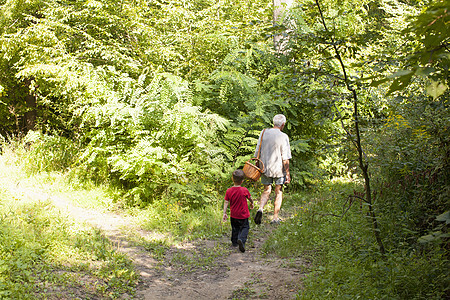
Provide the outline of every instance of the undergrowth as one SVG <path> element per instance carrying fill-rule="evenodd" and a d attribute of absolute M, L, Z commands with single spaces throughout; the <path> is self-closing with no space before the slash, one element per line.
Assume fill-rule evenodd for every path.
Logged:
<path fill-rule="evenodd" d="M 410 195 L 410 191 L 422 189 L 425 185 L 416 180 L 403 192 L 399 189 L 392 189 L 377 196 L 374 208 L 378 218 L 387 254 L 381 255 L 375 240 L 366 204 L 349 195 L 361 195 L 361 184 L 357 182 L 335 181 L 315 185 L 301 193 L 293 194 L 286 191 L 282 211 L 295 211 L 273 232 L 268 235 L 262 251 L 268 254 L 274 252 L 283 257 L 301 257 L 310 261 L 312 266 L 296 298 L 301 299 L 444 299 L 450 297 L 448 237 L 448 217 L 441 217 L 438 221 L 436 217 L 447 205 L 445 183 L 426 177 L 429 192 Z M 99 232 L 79 228 L 60 217 L 50 214 L 49 204 L 25 204 L 19 207 L 4 206 L 9 201 L 2 201 L 1 245 L 0 290 L 6 298 L 20 298 L 32 291 L 36 294 L 58 292 L 61 285 L 75 293 L 79 290 L 79 278 L 83 277 L 85 295 L 99 295 L 112 298 L 121 293 L 132 293 L 136 276 L 127 260 L 115 252 Z M 223 196 L 220 191 L 204 191 L 202 184 L 189 191 L 189 185 L 177 186 L 177 192 L 163 194 L 143 208 L 130 206 L 120 190 L 115 190 L 107 185 L 98 185 L 69 176 L 61 169 L 57 172 L 45 169 L 31 172 L 36 183 L 52 183 L 56 192 L 82 206 L 119 210 L 130 217 L 137 226 L 160 235 L 153 241 L 136 241 L 160 261 L 166 261 L 167 257 L 173 258 L 173 266 L 189 272 L 209 264 L 214 255 L 200 252 L 198 257 L 191 257 L 182 252 L 167 253 L 174 244 L 188 240 L 222 237 L 230 232 L 229 225 L 221 222 Z M 254 199 L 258 199 L 262 186 L 248 184 Z M 12 163 L 20 163 L 20 158 L 14 157 L 6 147 L 4 153 Z M 222 177 L 220 186 L 232 185 L 230 177 L 228 184 Z M 203 205 L 199 205 L 205 192 L 209 194 Z M 437 199 L 435 208 L 428 204 L 430 199 Z M 58 149 L 62 161 L 68 157 Z M 3 192 L 2 198 L 11 197 Z M 266 206 L 267 213 L 273 208 Z M 195 202 L 194 206 L 186 205 Z"/>
<path fill-rule="evenodd" d="M 264 252 L 275 252 L 282 256 L 301 256 L 309 259 L 312 263 L 311 270 L 304 282 L 304 287 L 297 295 L 298 299 L 444 299 L 449 296 L 449 254 L 444 242 L 422 244 L 417 241 L 421 237 L 405 231 L 404 236 L 415 239 L 416 243 L 407 247 L 399 244 L 385 243 L 391 246 L 384 257 L 380 254 L 372 232 L 365 205 L 359 202 L 349 202 L 348 195 L 353 194 L 358 185 L 352 183 L 334 182 L 296 196 L 301 206 L 295 215 L 280 226 L 274 235 L 267 240 L 264 246 Z M 386 239 L 390 236 L 386 233 L 381 233 Z"/>

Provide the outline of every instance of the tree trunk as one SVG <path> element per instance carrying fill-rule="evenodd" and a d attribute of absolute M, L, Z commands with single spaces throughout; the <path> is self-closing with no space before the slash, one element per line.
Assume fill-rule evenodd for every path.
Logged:
<path fill-rule="evenodd" d="M 365 195 L 369 210 L 369 215 L 371 219 L 375 238 L 380 250 L 380 253 L 384 255 L 385 251 L 384 245 L 382 241 L 378 224 L 377 219 L 375 213 L 373 209 L 372 196 L 369 173 L 368 172 L 368 164 L 363 161 L 364 154 L 362 149 L 360 133 L 359 124 L 359 114 L 357 96 L 356 91 L 352 88 L 347 85 L 348 89 L 352 92 L 354 103 L 354 111 L 356 139 L 356 145 L 358 153 L 358 159 L 360 168 L 363 174 L 365 185 Z"/>
<path fill-rule="evenodd" d="M 283 15 L 286 9 L 290 8 L 293 4 L 293 0 L 273 0 L 273 27 L 278 26 L 283 24 Z M 287 36 L 283 36 L 283 33 L 279 34 L 275 34 L 273 38 L 274 46 L 276 52 L 279 53 L 284 53 L 286 44 L 289 38 Z"/>
<path fill-rule="evenodd" d="M 37 113 L 36 108 L 37 104 L 36 100 L 36 96 L 34 92 L 29 88 L 29 91 L 25 98 L 26 106 L 26 111 L 24 115 L 24 117 L 25 127 L 26 131 L 34 130 L 36 126 Z M 24 83 L 30 88 L 32 81 L 28 80 Z"/>

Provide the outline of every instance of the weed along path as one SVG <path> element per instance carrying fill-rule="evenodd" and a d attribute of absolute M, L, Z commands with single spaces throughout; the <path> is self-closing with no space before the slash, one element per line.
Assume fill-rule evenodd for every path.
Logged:
<path fill-rule="evenodd" d="M 306 263 L 298 259 L 282 259 L 271 254 L 264 256 L 261 251 L 262 244 L 275 227 L 267 223 L 257 226 L 252 224 L 251 231 L 245 253 L 241 253 L 237 248 L 232 248 L 228 235 L 214 240 L 198 240 L 169 246 L 160 242 L 161 236 L 135 227 L 131 217 L 124 216 L 98 210 L 78 207 L 65 198 L 51 195 L 42 188 L 33 187 L 19 181 L 12 182 L 4 173 L 0 178 L 0 183 L 8 189 L 11 194 L 18 194 L 30 201 L 49 201 L 69 217 L 96 227 L 123 253 L 131 259 L 140 275 L 140 280 L 135 296 L 123 295 L 121 299 L 243 299 L 293 299 L 301 288 Z"/>

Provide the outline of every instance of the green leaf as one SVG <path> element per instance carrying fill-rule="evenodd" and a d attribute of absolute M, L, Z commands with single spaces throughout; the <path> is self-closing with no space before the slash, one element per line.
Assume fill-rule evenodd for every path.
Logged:
<path fill-rule="evenodd" d="M 435 72 L 435 68 L 427 67 L 422 67 L 424 68 L 419 68 L 417 69 L 415 74 L 421 76 L 426 76 L 430 75 L 430 74 Z"/>
<path fill-rule="evenodd" d="M 390 78 L 382 78 L 384 79 L 372 81 L 370 85 L 370 86 L 377 87 L 382 84 L 390 80 Z"/>
<path fill-rule="evenodd" d="M 419 243 L 427 243 L 437 241 L 443 238 L 448 238 L 449 236 L 449 234 L 441 232 L 442 231 L 436 231 L 438 232 L 433 232 L 430 234 L 423 236 L 418 239 Z"/>
<path fill-rule="evenodd" d="M 448 86 L 445 84 L 441 82 L 437 82 L 433 81 L 433 83 L 427 87 L 426 92 L 427 90 L 428 95 L 432 96 L 435 99 L 442 95 L 447 90 Z"/>
<path fill-rule="evenodd" d="M 388 95 L 389 95 L 396 91 L 399 91 L 405 88 L 409 83 L 410 82 L 413 75 L 412 71 L 408 73 L 404 73 L 404 75 L 402 76 L 400 76 L 396 79 L 394 81 L 391 85 L 387 94 Z"/>
<path fill-rule="evenodd" d="M 411 70 L 400 70 L 396 72 L 389 76 L 387 77 L 389 78 L 393 78 L 404 77 L 410 75 L 412 75 L 413 71 Z"/>
<path fill-rule="evenodd" d="M 429 234 L 430 235 L 426 235 L 419 238 L 418 241 L 421 243 L 427 243 L 435 240 L 436 239 L 433 235 Z"/>
<path fill-rule="evenodd" d="M 446 222 L 446 224 L 450 224 L 450 211 L 448 211 L 436 217 L 436 219 L 437 221 Z"/>

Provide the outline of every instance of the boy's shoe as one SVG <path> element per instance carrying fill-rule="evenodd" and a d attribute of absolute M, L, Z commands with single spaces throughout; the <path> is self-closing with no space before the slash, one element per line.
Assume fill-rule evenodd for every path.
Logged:
<path fill-rule="evenodd" d="M 243 242 L 240 240 L 238 240 L 239 249 L 241 252 L 245 252 L 245 248 Z"/>
<path fill-rule="evenodd" d="M 238 244 L 236 243 L 232 243 L 232 247 L 238 247 Z"/>
<path fill-rule="evenodd" d="M 262 211 L 258 210 L 255 216 L 254 220 L 255 224 L 259 224 L 257 225 L 261 224 L 262 216 Z"/>

